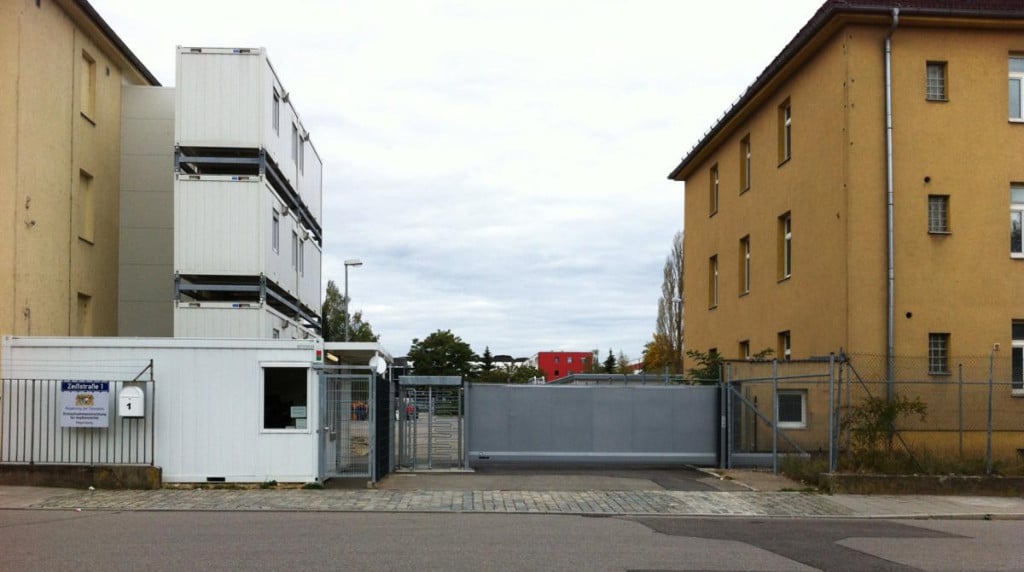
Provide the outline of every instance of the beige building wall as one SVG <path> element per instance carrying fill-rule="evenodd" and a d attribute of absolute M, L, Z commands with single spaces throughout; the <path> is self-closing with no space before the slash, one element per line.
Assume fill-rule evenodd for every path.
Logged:
<path fill-rule="evenodd" d="M 685 179 L 686 347 L 702 351 L 714 348 L 727 359 L 743 358 L 743 341 L 752 353 L 771 347 L 780 358 L 779 332 L 789 331 L 793 360 L 845 351 L 867 381 L 884 382 L 888 317 L 885 69 L 884 44 L 891 17 L 838 17 L 826 26 L 709 139 L 680 176 Z M 977 452 L 984 446 L 990 350 L 997 344 L 994 449 L 997 457 L 1011 459 L 1024 447 L 1024 392 L 1009 389 L 1012 321 L 1024 319 L 1024 259 L 1010 257 L 1010 184 L 1024 182 L 1024 124 L 1008 120 L 1007 80 L 1010 54 L 1024 54 L 1024 22 L 944 19 L 940 27 L 934 21 L 904 15 L 892 38 L 895 289 L 894 318 L 897 393 L 927 402 L 926 421 L 905 421 L 903 437 L 920 451 L 957 452 L 964 426 L 965 450 Z M 827 444 L 828 395 L 822 385 L 806 386 L 806 427 L 786 432 L 809 451 Z M 935 375 L 928 371 L 930 333 L 949 334 L 950 373 Z M 778 216 L 788 212 L 792 217 L 792 276 L 781 280 Z M 928 195 L 949 196 L 949 233 L 929 232 Z M 926 67 L 929 62 L 946 62 L 946 101 L 926 99 Z M 792 157 L 780 164 L 777 145 L 783 121 L 779 108 L 788 98 L 792 113 Z M 741 143 L 748 136 L 752 146 L 751 189 L 741 194 Z M 750 236 L 752 288 L 743 294 L 743 238 Z M 718 306 L 710 303 L 710 258 L 718 255 Z M 719 210 L 711 215 L 711 169 L 719 167 Z M 770 387 L 746 388 L 770 404 Z M 958 386 L 958 363 L 965 363 L 965 381 L 980 385 Z M 878 383 L 871 390 L 884 396 L 886 384 Z"/>
<path fill-rule="evenodd" d="M 0 275 L 13 278 L 0 281 L 0 333 L 19 335 L 113 335 L 117 333 L 119 187 L 122 84 L 156 83 L 146 71 L 138 69 L 109 31 L 98 24 L 88 5 L 72 0 L 17 0 L 0 6 L 1 78 L 5 89 L 0 114 L 0 206 L 5 214 L 0 225 Z"/>

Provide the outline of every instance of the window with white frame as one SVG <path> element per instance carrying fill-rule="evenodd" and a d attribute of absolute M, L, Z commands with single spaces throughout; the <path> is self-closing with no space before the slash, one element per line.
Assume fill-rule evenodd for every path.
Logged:
<path fill-rule="evenodd" d="M 928 208 L 929 222 L 928 231 L 931 233 L 939 233 L 941 234 L 950 232 L 949 219 L 949 195 L 928 195 Z"/>
<path fill-rule="evenodd" d="M 291 251 L 291 266 L 296 269 L 298 265 L 298 234 L 294 231 L 292 232 Z"/>
<path fill-rule="evenodd" d="M 719 278 L 718 258 L 717 255 L 709 258 L 709 307 L 713 308 L 717 306 L 719 300 L 718 296 Z"/>
<path fill-rule="evenodd" d="M 298 246 L 298 268 L 300 276 L 304 276 L 304 253 L 305 249 L 304 246 L 306 241 L 300 239 Z"/>
<path fill-rule="evenodd" d="M 1024 56 L 1019 55 L 1017 56 L 1010 56 L 1009 61 L 1009 119 L 1012 121 L 1024 121 L 1022 114 L 1022 89 L 1024 86 Z"/>
<path fill-rule="evenodd" d="M 750 293 L 751 275 L 751 256 L 750 237 L 748 235 L 740 239 L 740 295 Z"/>
<path fill-rule="evenodd" d="M 279 134 L 280 130 L 280 111 L 281 97 L 276 87 L 273 90 L 272 113 L 272 125 L 276 134 Z"/>
<path fill-rule="evenodd" d="M 778 109 L 779 141 L 779 161 L 780 165 L 791 158 L 791 139 L 792 117 L 791 106 L 788 98 Z"/>
<path fill-rule="evenodd" d="M 710 215 L 713 215 L 717 213 L 719 208 L 719 182 L 720 184 L 718 164 L 715 164 L 710 171 L 710 194 L 709 198 L 710 208 Z"/>
<path fill-rule="evenodd" d="M 1022 244 L 1022 223 L 1024 223 L 1024 184 L 1012 184 L 1011 189 L 1010 220 L 1010 238 L 1011 256 L 1017 258 L 1024 258 L 1024 244 Z"/>
<path fill-rule="evenodd" d="M 304 367 L 277 367 L 263 366 L 263 429 L 307 429 L 308 399 L 308 369 Z"/>
<path fill-rule="evenodd" d="M 932 61 L 926 63 L 926 100 L 931 101 L 947 101 L 947 62 Z"/>
<path fill-rule="evenodd" d="M 280 244 L 280 214 L 275 208 L 272 212 L 272 228 L 271 232 L 272 242 L 272 248 L 275 253 L 279 253 Z"/>
<path fill-rule="evenodd" d="M 750 136 L 748 135 L 741 140 L 740 149 L 740 190 L 741 194 L 751 188 L 751 164 L 752 154 Z"/>
<path fill-rule="evenodd" d="M 781 360 L 787 361 L 791 360 L 791 335 L 790 331 L 783 331 L 778 334 L 778 355 Z"/>
<path fill-rule="evenodd" d="M 807 424 L 807 417 L 806 408 L 807 394 L 805 390 L 780 390 L 777 394 L 778 416 L 777 416 L 779 428 L 806 428 Z"/>
<path fill-rule="evenodd" d="M 1012 366 L 1011 393 L 1015 395 L 1024 396 L 1024 320 L 1012 320 L 1012 346 L 1011 350 Z"/>
<path fill-rule="evenodd" d="M 778 227 L 779 241 L 779 280 L 787 279 L 791 276 L 792 270 L 792 227 L 791 214 L 787 213 L 779 217 Z"/>
<path fill-rule="evenodd" d="M 749 340 L 744 340 L 739 343 L 739 358 L 748 360 L 751 359 L 750 348 L 750 344 Z"/>
<path fill-rule="evenodd" d="M 291 149 L 291 158 L 293 163 L 297 163 L 298 159 L 299 134 L 297 125 L 293 123 L 292 126 Z"/>
<path fill-rule="evenodd" d="M 929 362 L 929 374 L 949 374 L 949 349 L 950 333 L 929 333 L 929 344 L 928 348 Z"/>

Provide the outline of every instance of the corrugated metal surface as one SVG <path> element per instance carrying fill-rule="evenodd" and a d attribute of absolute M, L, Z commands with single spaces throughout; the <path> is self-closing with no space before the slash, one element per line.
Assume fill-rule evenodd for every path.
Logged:
<path fill-rule="evenodd" d="M 272 339 L 276 328 L 278 337 L 284 339 L 306 339 L 315 337 L 315 333 L 299 326 L 297 322 L 286 317 L 269 306 L 256 303 L 248 306 L 242 306 L 228 302 L 205 302 L 195 306 L 183 303 L 174 308 L 174 337 L 199 338 L 205 337 L 216 338 L 259 338 Z"/>
<path fill-rule="evenodd" d="M 272 431 L 262 430 L 262 364 L 288 364 L 295 367 L 311 366 L 317 345 L 311 342 L 268 340 L 233 340 L 146 338 L 4 338 L 3 377 L 25 377 L 82 379 L 84 369 L 90 379 L 121 380 L 137 365 L 153 360 L 155 377 L 156 433 L 155 460 L 167 482 L 203 482 L 209 477 L 222 477 L 229 481 L 261 481 L 306 482 L 316 479 L 316 434 L 312 429 Z M 318 419 L 318 388 L 311 371 L 307 376 L 308 419 Z"/>
<path fill-rule="evenodd" d="M 242 181 L 233 181 L 231 177 L 221 176 L 204 177 L 200 180 L 191 180 L 186 176 L 179 176 L 175 188 L 175 244 L 174 259 L 175 271 L 185 274 L 226 275 L 257 275 L 273 267 L 264 257 L 275 258 L 279 255 L 270 250 L 270 228 L 272 224 L 270 208 L 271 192 L 264 181 L 257 177 Z"/>
<path fill-rule="evenodd" d="M 176 122 L 175 139 L 178 145 L 208 147 L 243 147 L 258 148 L 264 144 L 264 101 L 266 97 L 263 81 L 265 58 L 261 50 L 254 50 L 247 54 L 234 53 L 229 50 L 206 50 L 194 54 L 190 48 L 179 48 L 176 84 Z"/>

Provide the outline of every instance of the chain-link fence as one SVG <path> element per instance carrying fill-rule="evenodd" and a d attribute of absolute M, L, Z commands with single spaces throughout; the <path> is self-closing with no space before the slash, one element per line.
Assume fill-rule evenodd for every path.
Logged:
<path fill-rule="evenodd" d="M 847 355 L 807 361 L 744 361 L 724 363 L 722 370 L 724 441 L 723 454 L 726 464 L 778 465 L 780 455 L 828 454 L 830 469 L 889 466 L 926 472 L 947 467 L 992 471 L 995 463 L 1019 463 L 1024 455 L 1024 388 L 1021 383 L 1021 365 L 995 351 L 990 357 L 898 357 L 891 360 L 877 355 Z"/>

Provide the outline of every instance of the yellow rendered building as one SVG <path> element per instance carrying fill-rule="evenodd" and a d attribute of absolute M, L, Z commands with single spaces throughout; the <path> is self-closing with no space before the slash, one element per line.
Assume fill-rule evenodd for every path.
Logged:
<path fill-rule="evenodd" d="M 996 399 L 1009 420 L 998 444 L 1005 454 L 1024 447 L 1024 372 L 1024 248 L 1020 229 L 1024 212 L 1024 4 L 1004 1 L 890 0 L 828 0 L 710 131 L 682 159 L 669 178 L 685 182 L 686 349 L 718 351 L 725 359 L 743 359 L 769 347 L 779 359 L 801 360 L 833 353 L 878 358 L 881 380 L 955 381 L 959 356 L 979 357 L 978 369 L 1005 374 Z M 931 399 L 928 419 L 943 419 L 955 413 L 945 399 Z M 823 411 L 811 401 L 804 415 Z"/>
<path fill-rule="evenodd" d="M 160 84 L 85 0 L 9 0 L 0 3 L 0 211 L 0 335 L 118 335 L 119 231 L 123 86 Z"/>

